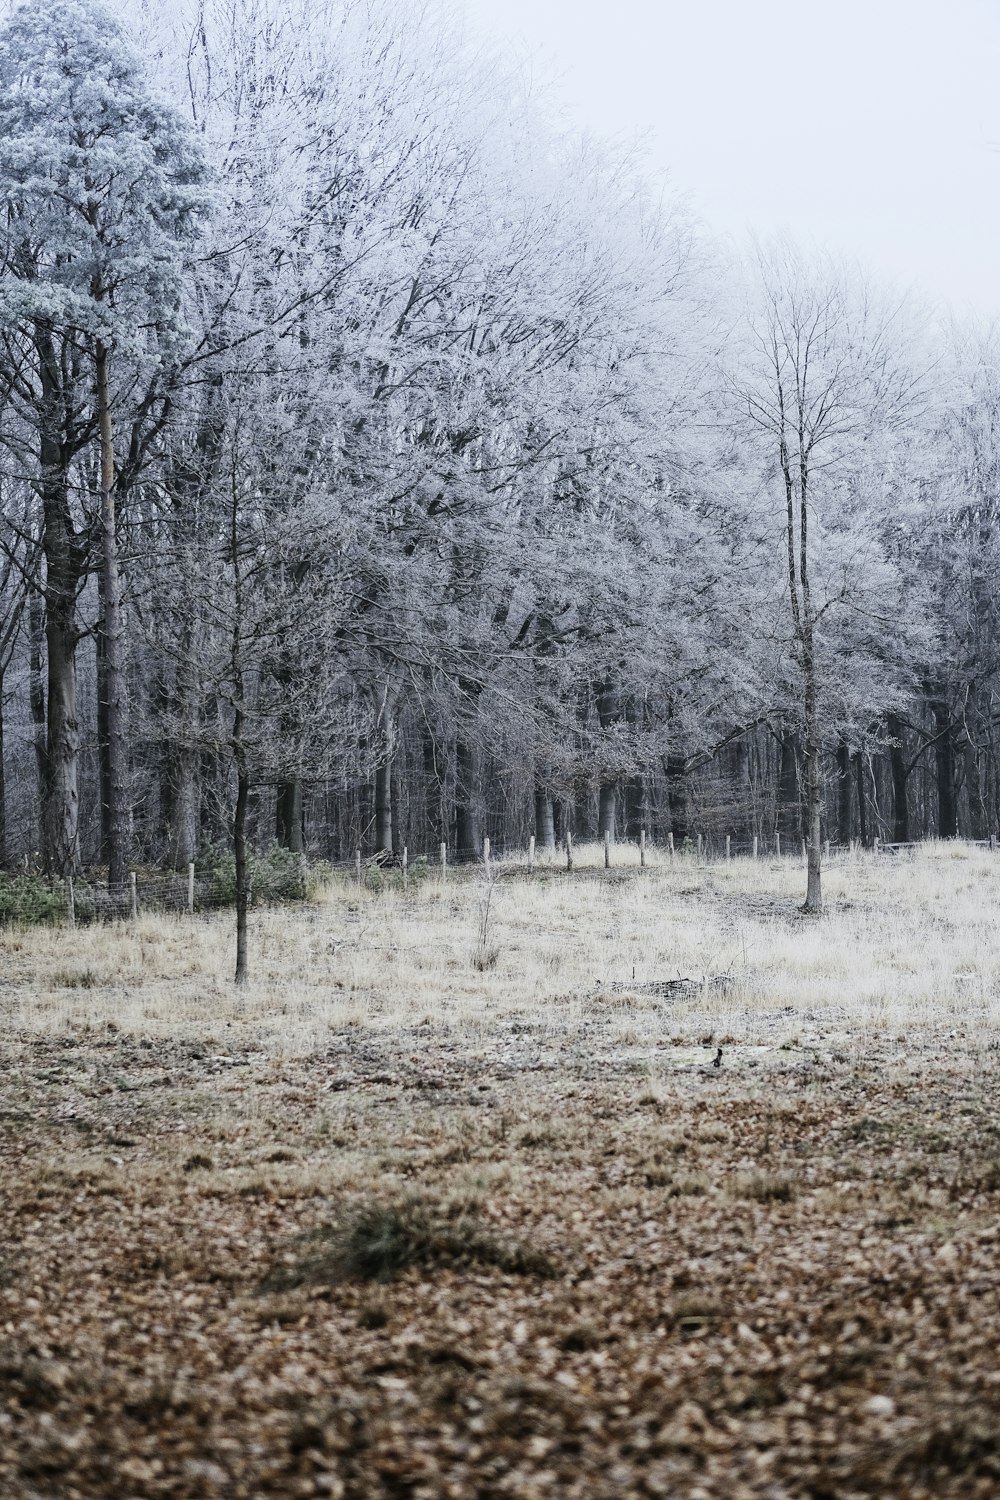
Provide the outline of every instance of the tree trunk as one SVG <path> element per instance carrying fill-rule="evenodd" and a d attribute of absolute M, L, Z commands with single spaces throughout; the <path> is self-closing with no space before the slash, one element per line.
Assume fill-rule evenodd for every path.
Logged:
<path fill-rule="evenodd" d="M 909 814 L 907 800 L 907 781 L 908 777 L 905 754 L 905 728 L 898 715 L 890 715 L 887 724 L 888 732 L 893 742 L 889 751 L 890 769 L 893 791 L 893 838 L 896 843 L 908 843 L 911 839 Z"/>
<path fill-rule="evenodd" d="M 603 782 L 600 787 L 599 798 L 598 833 L 599 838 L 602 842 L 607 833 L 612 844 L 616 839 L 616 819 L 617 789 L 615 783 Z"/>
<path fill-rule="evenodd" d="M 95 652 L 97 759 L 100 817 L 100 859 L 105 863 L 109 862 L 111 835 L 111 782 L 108 729 L 108 691 L 105 644 L 105 621 L 103 605 L 103 593 L 104 585 L 103 569 L 99 584 L 101 599 L 101 609 L 95 637 Z"/>
<path fill-rule="evenodd" d="M 84 564 L 73 528 L 69 499 L 69 460 L 63 444 L 60 418 L 62 396 L 60 367 L 50 331 L 40 323 L 35 333 L 42 394 L 39 426 L 40 490 L 43 513 L 43 548 L 45 559 L 45 623 L 47 674 L 47 731 L 42 822 L 44 869 L 53 877 L 66 878 L 79 872 L 79 733 L 76 686 L 76 651 L 79 639 L 76 617 L 76 599 Z"/>
<path fill-rule="evenodd" d="M 166 680 L 161 681 L 160 702 L 166 728 L 161 763 L 161 818 L 166 847 L 166 860 L 170 868 L 181 871 L 195 861 L 201 839 L 201 755 L 196 747 L 200 736 L 199 688 L 196 661 L 196 624 L 192 605 L 185 588 L 179 604 L 182 622 L 177 645 L 177 658 L 173 686 Z"/>
<path fill-rule="evenodd" d="M 958 833 L 955 763 L 955 747 L 952 717 L 946 703 L 942 699 L 932 702 L 931 708 L 938 736 L 935 747 L 935 762 L 938 805 L 938 834 L 940 838 L 955 838 Z"/>
<path fill-rule="evenodd" d="M 628 779 L 625 789 L 625 818 L 626 838 L 637 843 L 643 830 L 648 830 L 648 808 L 645 778 L 640 773 Z"/>
<path fill-rule="evenodd" d="M 822 851 L 822 805 L 823 787 L 822 764 L 822 743 L 819 729 L 816 668 L 811 625 L 805 639 L 803 655 L 805 741 L 805 777 L 807 844 L 807 889 L 805 911 L 818 915 L 822 910 L 821 873 Z"/>
<path fill-rule="evenodd" d="M 250 786 L 245 759 L 241 752 L 237 751 L 237 795 L 233 825 L 235 868 L 236 922 L 236 956 L 235 983 L 240 986 L 245 985 L 248 979 L 247 919 L 249 902 L 249 878 L 247 852 L 246 828 Z"/>
<path fill-rule="evenodd" d="M 374 789 L 375 819 L 375 851 L 391 854 L 393 850 L 393 823 L 392 768 L 396 750 L 396 730 L 394 706 L 390 683 L 387 679 L 382 685 L 376 708 L 375 733 L 375 747 L 378 760 L 375 771 Z"/>
<path fill-rule="evenodd" d="M 276 804 L 276 837 L 280 846 L 300 855 L 304 851 L 303 830 L 303 789 L 301 780 L 296 779 L 278 786 Z"/>
<path fill-rule="evenodd" d="M 598 808 L 598 838 L 603 841 L 605 835 L 609 835 L 611 843 L 615 843 L 617 827 L 616 820 L 618 783 L 616 779 L 602 779 L 599 787 Z M 612 684 L 605 682 L 596 689 L 596 705 L 598 720 L 602 730 L 609 730 L 620 716 L 618 697 Z"/>
<path fill-rule="evenodd" d="M 393 822 L 391 768 L 391 760 L 385 759 L 376 767 L 374 792 L 375 804 L 375 851 L 391 854 L 393 849 Z"/>
<path fill-rule="evenodd" d="M 444 813 L 445 802 L 443 780 L 438 758 L 439 752 L 431 730 L 425 724 L 422 731 L 421 741 L 424 782 L 426 790 L 426 824 L 433 847 L 446 840 L 447 825 Z"/>
<path fill-rule="evenodd" d="M 750 770 L 750 751 L 749 736 L 745 734 L 735 741 L 733 748 L 733 784 L 735 805 L 732 820 L 733 828 L 738 842 L 747 846 L 751 842 L 755 829 L 753 786 Z"/>
<path fill-rule="evenodd" d="M 867 798 L 864 783 L 864 773 L 863 758 L 861 752 L 855 752 L 854 760 L 858 807 L 859 837 L 862 847 L 869 847 L 869 838 L 867 808 Z"/>
<path fill-rule="evenodd" d="M 102 637 L 106 693 L 109 890 L 123 893 L 127 884 L 132 828 L 132 820 L 128 781 L 128 735 L 124 630 L 117 540 L 112 426 L 108 380 L 108 351 L 99 339 L 95 351 L 98 420 L 100 439 L 103 626 Z"/>
<path fill-rule="evenodd" d="M 45 804 L 47 781 L 46 705 L 45 682 L 43 675 L 44 659 L 45 623 L 44 597 L 33 588 L 29 597 L 28 611 L 29 621 L 29 707 L 32 725 L 36 784 L 36 800 L 35 849 L 43 848 L 42 824 L 42 810 Z"/>
<path fill-rule="evenodd" d="M 72 619 L 72 605 L 64 609 L 64 601 L 50 597 L 47 612 L 48 708 L 47 775 L 44 814 L 44 863 L 47 874 L 64 879 L 79 872 L 79 800 L 78 787 L 79 727 L 76 715 L 76 634 Z"/>
<path fill-rule="evenodd" d="M 555 820 L 555 810 L 553 798 L 548 791 L 538 788 L 535 792 L 535 833 L 536 843 L 539 849 L 554 851 L 556 847 Z"/>
<path fill-rule="evenodd" d="M 408 845 L 407 830 L 407 820 L 403 814 L 408 811 L 404 803 L 404 786 L 401 771 L 401 756 L 397 752 L 392 759 L 390 775 L 390 804 L 392 811 L 391 847 L 395 858 L 401 859 L 404 846 Z"/>
<path fill-rule="evenodd" d="M 456 846 L 458 859 L 478 859 L 482 852 L 482 836 L 478 814 L 478 758 L 474 748 L 467 741 L 459 740 L 456 746 Z"/>
<path fill-rule="evenodd" d="M 3 709 L 4 705 L 3 682 L 3 676 L 0 674 L 0 869 L 6 869 L 8 864 L 7 822 L 6 801 L 6 776 Z"/>
<path fill-rule="evenodd" d="M 969 815 L 968 836 L 975 840 L 988 838 L 989 822 L 983 786 L 978 745 L 981 727 L 979 720 L 976 686 L 970 683 L 967 691 L 963 751 Z"/>
<path fill-rule="evenodd" d="M 169 834 L 169 864 L 174 870 L 185 870 L 196 858 L 199 841 L 200 817 L 200 789 L 197 752 L 189 746 L 177 748 L 172 757 L 171 770 L 171 796 Z"/>
<path fill-rule="evenodd" d="M 669 830 L 677 843 L 683 842 L 689 835 L 690 831 L 685 758 L 680 755 L 673 754 L 666 757 L 665 766 L 668 811 L 669 815 Z"/>
<path fill-rule="evenodd" d="M 778 780 L 778 800 L 776 826 L 783 839 L 792 842 L 802 837 L 802 827 L 797 748 L 795 735 L 783 731 L 779 736 L 780 760 Z"/>
<path fill-rule="evenodd" d="M 851 752 L 845 741 L 841 740 L 837 748 L 837 779 L 838 843 L 845 849 L 850 847 L 852 836 L 852 803 L 853 799 L 851 769 Z"/>

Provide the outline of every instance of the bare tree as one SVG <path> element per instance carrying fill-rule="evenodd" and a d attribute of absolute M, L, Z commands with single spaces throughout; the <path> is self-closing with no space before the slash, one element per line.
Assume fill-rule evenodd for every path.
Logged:
<path fill-rule="evenodd" d="M 905 307 L 878 300 L 867 287 L 830 266 L 811 266 L 788 246 L 757 254 L 755 289 L 748 318 L 747 364 L 734 381 L 750 421 L 768 442 L 770 469 L 780 486 L 786 597 L 790 612 L 792 656 L 800 684 L 808 858 L 806 911 L 822 911 L 821 885 L 824 723 L 822 698 L 827 664 L 821 638 L 826 618 L 837 608 L 863 607 L 866 580 L 862 577 L 875 545 L 871 528 L 840 525 L 850 518 L 846 495 L 863 470 L 866 445 L 877 446 L 878 437 L 915 419 L 921 398 L 921 378 L 909 360 Z"/>

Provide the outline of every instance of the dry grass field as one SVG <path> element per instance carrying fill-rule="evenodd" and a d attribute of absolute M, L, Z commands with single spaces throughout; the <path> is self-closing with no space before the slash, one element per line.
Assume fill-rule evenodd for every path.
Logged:
<path fill-rule="evenodd" d="M 477 872 L 372 893 L 334 881 L 307 906 L 252 914 L 252 985 L 233 990 L 230 918 L 141 918 L 133 925 L 0 933 L 0 1495 L 23 1500 L 335 1496 L 335 1500 L 674 1497 L 687 1500 L 997 1497 L 1000 1489 L 1000 857 L 958 844 L 899 858 L 849 857 L 827 869 L 823 919 L 799 915 L 804 876 L 798 862 L 658 863 L 643 871 L 625 848 L 605 873 L 597 850 L 579 852 L 576 872 L 505 870 L 491 888 Z"/>

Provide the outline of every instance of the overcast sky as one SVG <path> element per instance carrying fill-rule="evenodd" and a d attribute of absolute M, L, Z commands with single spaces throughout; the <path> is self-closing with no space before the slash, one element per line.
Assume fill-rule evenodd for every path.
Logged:
<path fill-rule="evenodd" d="M 464 0 L 471 29 L 536 58 L 539 76 L 552 76 L 571 120 L 601 135 L 647 133 L 650 164 L 667 169 L 675 186 L 691 193 L 695 210 L 713 228 L 734 235 L 788 229 L 797 239 L 857 258 L 874 273 L 963 309 L 1000 317 L 1000 0 L 640 0 Z"/>

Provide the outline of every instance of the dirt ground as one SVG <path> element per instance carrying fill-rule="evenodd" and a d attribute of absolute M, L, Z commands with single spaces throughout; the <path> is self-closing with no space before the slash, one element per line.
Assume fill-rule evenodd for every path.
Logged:
<path fill-rule="evenodd" d="M 319 991 L 303 999 L 288 955 L 312 949 L 316 912 L 266 920 L 300 925 L 300 949 L 286 948 L 287 1001 L 277 957 L 256 1002 L 212 1001 L 223 983 L 209 974 L 226 928 L 202 923 L 197 935 L 153 926 L 104 938 L 107 961 L 127 972 L 123 946 L 140 944 L 156 974 L 174 973 L 176 1016 L 167 993 L 145 1003 L 142 973 L 132 973 L 127 995 L 96 968 L 65 968 L 98 935 L 0 934 L 0 1495 L 17 1499 L 343 1496 L 343 1500 L 531 1497 L 922 1498 L 1000 1496 L 1000 1033 L 994 1028 L 996 949 L 979 936 L 980 966 L 970 985 L 968 945 L 941 1011 L 885 1008 L 876 1027 L 845 999 L 794 1003 L 789 966 L 773 994 L 748 985 L 675 997 L 627 975 L 511 998 L 520 949 L 535 940 L 516 902 L 495 930 L 501 956 L 485 979 L 456 948 L 470 984 L 507 986 L 472 1014 L 458 1007 L 408 1013 L 396 962 L 383 982 L 393 990 L 381 1013 L 370 992 L 331 998 L 324 1026 L 282 1040 L 282 1006 L 293 1031 Z M 784 906 L 784 873 L 762 894 L 734 887 L 724 905 L 743 906 L 746 964 L 759 973 L 764 944 L 784 954 L 825 937 Z M 651 926 L 707 921 L 718 895 L 718 875 L 664 872 L 653 892 Z M 952 903 L 938 918 L 959 948 L 983 912 Z M 835 972 L 858 910 L 825 919 Z M 348 934 L 357 898 L 337 893 L 321 919 Z M 929 886 L 954 885 L 958 866 L 942 862 Z M 329 956 L 330 974 L 345 972 L 339 936 Z M 928 926 L 919 903 L 898 919 Z"/>

